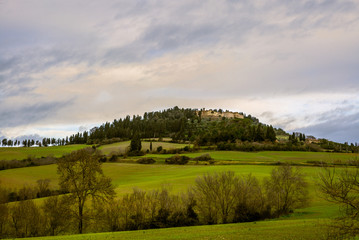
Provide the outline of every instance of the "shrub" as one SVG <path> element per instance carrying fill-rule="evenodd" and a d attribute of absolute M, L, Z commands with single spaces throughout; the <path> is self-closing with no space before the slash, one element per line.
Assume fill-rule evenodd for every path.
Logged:
<path fill-rule="evenodd" d="M 135 162 L 142 164 L 152 164 L 156 162 L 153 158 L 144 157 L 144 158 L 139 159 Z"/>
<path fill-rule="evenodd" d="M 127 153 L 127 156 L 142 156 L 146 154 L 142 151 L 131 151 Z"/>
<path fill-rule="evenodd" d="M 190 147 L 189 146 L 185 146 L 183 149 L 183 151 L 187 151 L 186 152 L 190 151 Z"/>
<path fill-rule="evenodd" d="M 112 155 L 111 156 L 109 159 L 110 162 L 116 162 L 118 158 L 118 155 L 114 154 Z"/>
<path fill-rule="evenodd" d="M 166 159 L 165 162 L 167 164 L 175 164 L 182 165 L 187 164 L 190 158 L 188 156 L 184 156 L 176 155 Z"/>
<path fill-rule="evenodd" d="M 193 160 L 198 161 L 196 162 L 201 161 L 208 161 L 212 160 L 211 156 L 207 153 L 205 154 L 204 154 L 200 156 L 194 158 Z"/>

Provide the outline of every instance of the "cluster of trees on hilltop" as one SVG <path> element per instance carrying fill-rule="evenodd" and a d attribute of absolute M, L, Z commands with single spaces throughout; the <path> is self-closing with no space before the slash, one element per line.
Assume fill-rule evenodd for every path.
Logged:
<path fill-rule="evenodd" d="M 219 142 L 252 141 L 262 142 L 263 141 L 276 141 L 276 130 L 271 126 L 259 123 L 258 119 L 251 116 L 244 116 L 244 119 L 235 119 L 221 118 L 217 120 L 205 119 L 201 118 L 201 110 L 193 109 L 187 109 L 175 107 L 166 110 L 154 112 L 147 112 L 142 116 L 136 116 L 115 120 L 111 123 L 107 122 L 98 127 L 94 127 L 89 131 L 75 134 L 69 137 L 69 144 L 84 143 L 90 143 L 88 144 L 99 143 L 111 139 L 119 139 L 123 140 L 132 138 L 136 133 L 142 138 L 156 138 L 169 137 L 176 141 L 189 141 L 198 143 L 200 145 L 215 144 Z"/>

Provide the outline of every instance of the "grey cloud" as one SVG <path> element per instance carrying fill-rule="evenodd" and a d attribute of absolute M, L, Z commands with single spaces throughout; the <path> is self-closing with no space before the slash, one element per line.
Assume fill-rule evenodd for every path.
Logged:
<path fill-rule="evenodd" d="M 33 139 L 35 141 L 39 140 L 40 142 L 43 138 L 45 137 L 43 137 L 38 134 L 32 134 L 28 135 L 23 135 L 17 136 L 11 139 L 16 140 L 17 140 L 21 142 L 24 140 Z"/>
<path fill-rule="evenodd" d="M 17 126 L 30 125 L 38 122 L 47 120 L 50 117 L 54 117 L 59 110 L 66 107 L 71 104 L 73 100 L 62 102 L 55 102 L 39 103 L 31 104 L 17 108 L 15 108 L 8 106 L 3 107 L 0 111 L 0 127 L 2 128 L 13 127 Z"/>
<path fill-rule="evenodd" d="M 296 129 L 296 131 L 304 132 L 308 134 L 313 135 L 320 138 L 328 138 L 326 139 L 342 142 L 359 142 L 359 112 L 354 114 L 346 115 L 338 115 L 337 117 L 328 119 L 324 122 L 307 127 L 301 128 Z M 325 118 L 325 116 L 322 117 Z"/>

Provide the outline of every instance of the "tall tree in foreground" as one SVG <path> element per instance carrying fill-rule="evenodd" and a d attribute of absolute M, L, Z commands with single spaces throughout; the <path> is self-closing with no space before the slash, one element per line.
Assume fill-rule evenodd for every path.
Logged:
<path fill-rule="evenodd" d="M 73 152 L 65 157 L 58 160 L 58 173 L 60 174 L 59 183 L 60 187 L 64 190 L 70 192 L 69 199 L 77 206 L 77 210 L 73 212 L 78 221 L 78 232 L 83 233 L 83 227 L 85 204 L 90 198 L 94 201 L 107 201 L 113 198 L 115 194 L 113 185 L 111 183 L 111 179 L 104 176 L 99 159 L 99 155 L 91 148 L 87 148 Z"/>

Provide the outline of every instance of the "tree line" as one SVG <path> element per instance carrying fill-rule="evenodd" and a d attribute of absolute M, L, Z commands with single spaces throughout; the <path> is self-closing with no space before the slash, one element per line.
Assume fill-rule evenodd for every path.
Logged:
<path fill-rule="evenodd" d="M 1 143 L 3 147 L 20 147 L 20 146 L 24 147 L 28 147 L 37 146 L 42 147 L 40 146 L 46 147 L 50 145 L 54 145 L 61 146 L 65 145 L 70 144 L 70 141 L 68 137 L 64 138 L 57 138 L 59 139 L 51 138 L 43 138 L 42 140 L 26 139 L 21 141 L 16 139 L 14 140 L 5 138 L 1 140 Z"/>
<path fill-rule="evenodd" d="M 0 204 L 0 231 L 1 237 L 24 237 L 91 232 L 114 231 L 211 224 L 254 221 L 281 216 L 290 213 L 296 208 L 303 206 L 308 202 L 307 184 L 300 169 L 287 165 L 280 166 L 274 169 L 269 177 L 265 178 L 262 182 L 250 174 L 237 176 L 232 171 L 208 174 L 197 177 L 196 181 L 185 193 L 173 194 L 164 186 L 160 190 L 146 191 L 134 188 L 133 192 L 117 198 L 111 180 L 103 174 L 97 152 L 90 148 L 73 152 L 58 162 L 59 183 L 60 191 L 65 191 L 69 194 L 53 196 L 46 198 L 41 205 L 37 205 L 33 200 L 19 201 L 10 205 L 5 203 Z M 49 181 L 41 181 L 41 186 L 45 189 Z M 44 195 L 49 194 L 44 190 Z"/>

